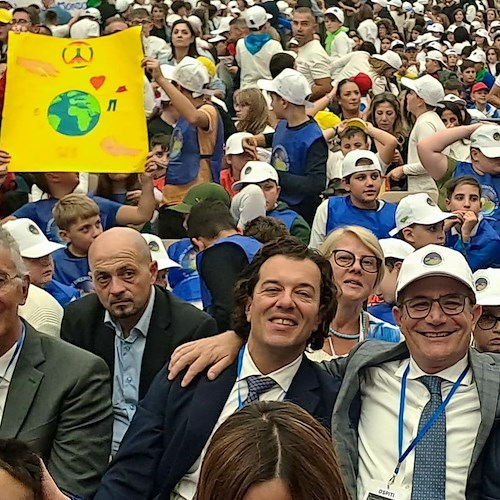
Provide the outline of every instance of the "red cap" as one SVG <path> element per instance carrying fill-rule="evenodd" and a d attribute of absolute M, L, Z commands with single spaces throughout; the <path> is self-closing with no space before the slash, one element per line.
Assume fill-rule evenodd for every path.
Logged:
<path fill-rule="evenodd" d="M 362 94 L 367 93 L 372 87 L 372 81 L 369 75 L 368 75 L 364 73 L 359 73 L 353 77 L 350 78 L 351 81 L 355 82 L 358 86 Z"/>
<path fill-rule="evenodd" d="M 485 90 L 489 92 L 489 87 L 483 82 L 478 82 L 472 86 L 471 92 L 477 92 L 483 90 Z"/>

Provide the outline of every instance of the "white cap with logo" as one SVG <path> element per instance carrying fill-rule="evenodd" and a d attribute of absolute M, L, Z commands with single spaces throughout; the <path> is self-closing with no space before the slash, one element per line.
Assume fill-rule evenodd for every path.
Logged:
<path fill-rule="evenodd" d="M 442 24 L 438 23 L 434 23 L 429 26 L 426 27 L 427 31 L 433 33 L 439 33 L 441 34 L 445 32 L 444 27 Z"/>
<path fill-rule="evenodd" d="M 239 191 L 247 184 L 254 184 L 271 180 L 275 182 L 279 185 L 279 178 L 276 169 L 268 163 L 260 161 L 248 161 L 242 171 L 240 179 L 231 186 L 234 191 Z"/>
<path fill-rule="evenodd" d="M 375 54 L 371 57 L 380 60 L 386 63 L 394 69 L 399 70 L 402 65 L 402 61 L 399 55 L 395 52 L 391 50 L 387 50 L 384 54 Z"/>
<path fill-rule="evenodd" d="M 485 125 L 487 124 L 481 126 L 472 133 L 470 137 L 471 141 L 471 148 L 478 148 L 482 154 L 489 158 L 500 158 L 500 126 L 496 125 Z"/>
<path fill-rule="evenodd" d="M 257 82 L 258 87 L 269 92 L 274 92 L 287 101 L 295 105 L 309 105 L 310 103 L 308 99 L 312 92 L 306 77 L 301 73 L 291 68 L 287 68 L 272 80 L 264 80 L 262 79 Z"/>
<path fill-rule="evenodd" d="M 347 153 L 343 159 L 342 170 L 342 177 L 343 179 L 353 174 L 366 171 L 377 171 L 382 172 L 381 166 L 376 154 L 368 150 L 355 150 Z"/>
<path fill-rule="evenodd" d="M 161 270 L 173 268 L 179 268 L 181 267 L 178 263 L 174 261 L 169 257 L 161 239 L 157 236 L 152 234 L 144 233 L 140 233 L 147 243 L 149 248 L 152 260 L 156 261 L 158 265 L 158 270 Z"/>
<path fill-rule="evenodd" d="M 473 274 L 474 284 L 476 292 L 477 303 L 483 306 L 500 306 L 500 269 L 489 268 L 487 269 L 480 269 Z"/>
<path fill-rule="evenodd" d="M 402 290 L 412 283 L 426 277 L 437 276 L 450 277 L 462 283 L 475 293 L 475 289 L 472 272 L 467 262 L 462 254 L 452 249 L 438 245 L 430 244 L 416 250 L 404 259 L 398 278 L 396 292 L 396 299 Z"/>
<path fill-rule="evenodd" d="M 173 68 L 171 79 L 193 94 L 193 97 L 198 97 L 205 94 L 210 94 L 210 90 L 206 89 L 206 87 L 210 81 L 210 77 L 207 69 L 201 62 L 192 57 L 186 56 Z M 163 65 L 161 68 L 163 73 Z"/>
<path fill-rule="evenodd" d="M 432 50 L 427 53 L 427 54 L 425 58 L 427 60 L 433 60 L 438 62 L 442 65 L 444 66 L 446 65 L 444 61 L 443 55 L 440 51 L 436 50 Z"/>
<path fill-rule="evenodd" d="M 394 236 L 403 229 L 413 224 L 430 225 L 438 223 L 456 215 L 452 213 L 443 212 L 430 197 L 427 193 L 417 193 L 404 197 L 399 203 L 397 207 L 395 217 L 396 227 L 389 232 L 390 236 Z"/>
<path fill-rule="evenodd" d="M 257 5 L 251 7 L 244 12 L 244 17 L 248 27 L 251 29 L 259 29 L 265 25 L 272 17 L 272 15 L 267 13 L 263 7 Z"/>
<path fill-rule="evenodd" d="M 466 59 L 475 63 L 486 63 L 486 53 L 482 50 L 479 49 L 472 51 L 470 55 Z"/>
<path fill-rule="evenodd" d="M 417 96 L 423 99 L 425 103 L 431 106 L 437 106 L 439 102 L 443 100 L 445 96 L 444 89 L 442 85 L 437 79 L 430 75 L 426 75 L 414 80 L 404 77 L 401 78 L 402 85 L 415 92 Z"/>
<path fill-rule="evenodd" d="M 34 259 L 46 256 L 66 246 L 61 244 L 49 241 L 37 224 L 30 219 L 26 218 L 20 218 L 16 220 L 8 221 L 1 226 L 10 233 L 19 246 L 21 257 L 30 258 Z"/>
<path fill-rule="evenodd" d="M 413 253 L 414 249 L 411 245 L 400 239 L 396 238 L 386 238 L 378 240 L 383 250 L 384 258 L 393 258 L 403 260 L 409 255 Z"/>
<path fill-rule="evenodd" d="M 344 22 L 344 14 L 343 10 L 338 7 L 329 7 L 324 13 L 325 16 L 329 14 L 334 16 L 339 22 L 343 24 Z"/>
<path fill-rule="evenodd" d="M 225 155 L 236 155 L 243 154 L 245 151 L 243 145 L 243 139 L 253 137 L 253 135 L 247 132 L 237 132 L 228 137 L 225 147 Z"/>

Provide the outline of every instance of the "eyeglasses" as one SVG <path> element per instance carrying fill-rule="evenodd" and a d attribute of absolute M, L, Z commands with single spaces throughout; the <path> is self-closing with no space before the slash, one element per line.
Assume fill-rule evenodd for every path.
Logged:
<path fill-rule="evenodd" d="M 339 267 L 346 268 L 351 268 L 358 259 L 362 269 L 369 273 L 376 273 L 380 270 L 381 260 L 374 256 L 361 256 L 359 259 L 351 252 L 343 250 L 334 250 L 332 253 L 335 262 Z"/>
<path fill-rule="evenodd" d="M 483 330 L 489 330 L 493 328 L 500 320 L 500 317 L 487 314 L 483 314 L 485 315 L 481 315 L 477 323 L 478 327 Z"/>
<path fill-rule="evenodd" d="M 460 294 L 448 294 L 435 299 L 424 297 L 418 297 L 404 301 L 403 304 L 406 308 L 409 317 L 413 319 L 422 319 L 428 316 L 434 303 L 437 302 L 444 314 L 451 316 L 462 313 L 465 307 L 466 300 L 470 297 Z"/>
<path fill-rule="evenodd" d="M 151 21 L 148 19 L 135 19 L 137 20 L 132 20 L 129 24 L 132 26 L 146 25 L 150 23 Z"/>
<path fill-rule="evenodd" d="M 22 278 L 22 276 L 18 275 L 11 276 L 5 273 L 0 273 L 0 291 L 9 285 L 11 281 L 17 278 Z"/>
<path fill-rule="evenodd" d="M 26 25 L 30 23 L 30 21 L 23 19 L 17 19 L 19 20 L 13 19 L 11 24 L 14 25 Z"/>

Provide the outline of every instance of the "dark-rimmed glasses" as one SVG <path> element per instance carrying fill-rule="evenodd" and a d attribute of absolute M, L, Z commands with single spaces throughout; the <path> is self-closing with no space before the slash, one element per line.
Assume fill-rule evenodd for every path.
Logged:
<path fill-rule="evenodd" d="M 379 271 L 382 261 L 378 257 L 372 256 L 362 256 L 358 259 L 352 252 L 344 250 L 334 250 L 332 254 L 334 261 L 338 266 L 344 268 L 348 268 L 352 267 L 357 259 L 360 263 L 360 265 L 363 270 L 369 273 L 376 273 Z"/>
<path fill-rule="evenodd" d="M 493 328 L 500 320 L 500 317 L 488 314 L 485 314 L 481 315 L 477 323 L 478 327 L 483 330 L 489 330 Z"/>
<path fill-rule="evenodd" d="M 459 294 L 447 294 L 435 299 L 424 297 L 418 297 L 406 300 L 402 303 L 406 309 L 408 316 L 413 319 L 422 319 L 428 316 L 434 303 L 437 302 L 445 315 L 452 316 L 462 313 L 465 307 L 466 301 L 470 296 Z"/>
<path fill-rule="evenodd" d="M 0 291 L 4 288 L 9 285 L 11 281 L 17 278 L 22 278 L 22 276 L 18 275 L 11 276 L 6 273 L 4 273 L 0 272 Z"/>

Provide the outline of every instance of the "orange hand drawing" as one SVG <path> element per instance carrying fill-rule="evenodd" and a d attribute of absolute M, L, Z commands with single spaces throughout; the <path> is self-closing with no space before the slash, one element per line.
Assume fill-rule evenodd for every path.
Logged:
<path fill-rule="evenodd" d="M 52 64 L 43 61 L 19 57 L 17 59 L 17 63 L 28 71 L 39 76 L 46 77 L 54 77 L 58 76 L 59 72 Z"/>
<path fill-rule="evenodd" d="M 103 150 L 107 153 L 113 156 L 136 156 L 140 154 L 140 150 L 127 147 L 120 144 L 112 137 L 106 137 L 101 141 L 100 145 Z"/>

